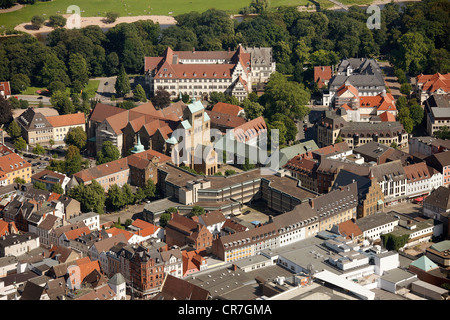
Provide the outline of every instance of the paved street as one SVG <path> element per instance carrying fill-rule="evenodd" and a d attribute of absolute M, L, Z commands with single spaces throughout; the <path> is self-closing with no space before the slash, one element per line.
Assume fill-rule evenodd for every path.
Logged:
<path fill-rule="evenodd" d="M 39 102 L 41 102 L 45 105 L 51 105 L 50 101 L 50 97 L 43 96 L 39 95 L 12 95 L 15 97 L 20 100 L 25 100 L 29 102 L 29 104 L 39 104 Z"/>
<path fill-rule="evenodd" d="M 110 101 L 111 97 L 111 96 L 115 94 L 115 88 L 114 88 L 116 80 L 116 79 L 115 75 L 114 77 L 106 77 L 96 78 L 93 80 L 100 80 L 100 81 L 95 98 L 101 100 L 99 101 L 103 101 L 107 100 Z"/>

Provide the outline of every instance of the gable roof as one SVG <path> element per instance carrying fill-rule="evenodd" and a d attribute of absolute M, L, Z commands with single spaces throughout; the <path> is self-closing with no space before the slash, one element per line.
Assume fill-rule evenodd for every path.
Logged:
<path fill-rule="evenodd" d="M 48 122 L 54 127 L 74 126 L 77 125 L 84 125 L 86 121 L 85 118 L 85 114 L 83 113 L 77 112 L 79 113 L 62 115 L 55 116 L 51 116 L 47 117 Z"/>
<path fill-rule="evenodd" d="M 4 96 L 8 96 L 11 95 L 10 82 L 8 81 L 4 81 L 6 82 L 0 82 L 0 94 L 2 91 Z"/>
<path fill-rule="evenodd" d="M 231 115 L 238 116 L 239 113 L 242 112 L 243 108 L 239 106 L 231 104 L 220 102 L 218 102 L 213 106 L 212 111 L 220 113 L 227 114 Z"/>
<path fill-rule="evenodd" d="M 208 291 L 200 287 L 185 280 L 167 274 L 160 292 L 157 296 L 155 296 L 154 300 L 208 300 L 211 295 Z"/>
<path fill-rule="evenodd" d="M 267 126 L 263 117 L 261 116 L 245 123 L 233 129 L 233 132 L 235 136 L 236 140 L 240 141 L 241 142 L 245 142 L 249 140 L 254 137 L 258 136 L 262 133 L 267 131 Z"/>

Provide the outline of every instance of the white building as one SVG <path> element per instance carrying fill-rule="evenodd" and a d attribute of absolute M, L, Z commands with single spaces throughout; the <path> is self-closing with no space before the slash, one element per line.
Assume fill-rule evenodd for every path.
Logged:
<path fill-rule="evenodd" d="M 394 227 L 399 224 L 399 220 L 393 216 L 383 212 L 382 212 L 371 215 L 358 219 L 354 222 L 361 230 L 365 239 L 372 241 L 380 239 L 380 235 L 394 231 Z"/>
<path fill-rule="evenodd" d="M 69 223 L 73 224 L 77 223 L 81 221 L 92 231 L 101 229 L 100 228 L 100 218 L 99 220 L 100 215 L 97 213 L 90 211 L 92 212 L 85 213 L 81 213 L 77 216 L 70 219 Z"/>
<path fill-rule="evenodd" d="M 407 176 L 401 164 L 400 160 L 393 161 L 375 166 L 370 169 L 371 173 L 377 180 L 377 182 L 380 186 L 384 195 L 385 201 L 385 205 L 393 205 L 403 201 L 407 196 L 406 188 L 407 182 Z"/>
<path fill-rule="evenodd" d="M 163 89 L 169 92 L 172 98 L 176 98 L 183 94 L 187 94 L 201 100 L 207 99 L 211 92 L 222 92 L 229 95 L 234 95 L 239 101 L 243 101 L 252 90 L 252 83 L 266 82 L 275 69 L 275 63 L 272 59 L 272 48 L 244 48 L 240 45 L 236 51 L 181 51 L 177 51 L 167 48 L 163 57 L 145 57 L 145 80 L 152 94 L 159 89 Z"/>

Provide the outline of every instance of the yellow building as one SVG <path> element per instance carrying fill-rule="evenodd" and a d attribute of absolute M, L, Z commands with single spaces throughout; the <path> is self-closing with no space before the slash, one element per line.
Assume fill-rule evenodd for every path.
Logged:
<path fill-rule="evenodd" d="M 26 161 L 20 156 L 15 153 L 11 152 L 9 153 L 4 153 L 0 158 L 0 186 L 8 185 L 14 183 L 14 178 L 21 178 L 27 183 L 31 182 L 32 168 L 31 164 Z"/>

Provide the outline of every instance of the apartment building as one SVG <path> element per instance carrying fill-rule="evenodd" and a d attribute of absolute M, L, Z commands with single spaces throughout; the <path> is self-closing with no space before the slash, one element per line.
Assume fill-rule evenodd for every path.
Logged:
<path fill-rule="evenodd" d="M 5 186 L 13 183 L 16 178 L 22 179 L 27 183 L 31 182 L 32 168 L 31 164 L 26 161 L 19 155 L 9 150 L 10 151 L 2 152 L 0 159 L 0 185 Z"/>
<path fill-rule="evenodd" d="M 400 160 L 390 162 L 371 167 L 370 170 L 371 175 L 377 179 L 378 184 L 379 184 L 384 195 L 385 205 L 391 205 L 396 204 L 403 201 L 407 198 L 407 192 L 406 188 L 407 182 L 407 176 L 403 167 Z"/>
<path fill-rule="evenodd" d="M 56 144 L 65 144 L 65 140 L 68 132 L 73 128 L 80 127 L 84 130 L 86 129 L 86 122 L 84 113 L 79 113 L 64 115 L 55 115 L 49 116 L 39 112 L 39 109 L 29 108 L 23 112 L 16 120 L 22 130 L 22 136 L 29 145 L 34 145 L 39 144 L 45 146 L 51 146 L 50 141 L 52 141 Z"/>
<path fill-rule="evenodd" d="M 438 95 L 434 94 L 429 97 L 423 102 L 426 120 L 426 125 L 427 133 L 431 136 L 435 135 L 436 132 L 444 127 L 450 127 L 450 94 L 442 95 Z"/>

